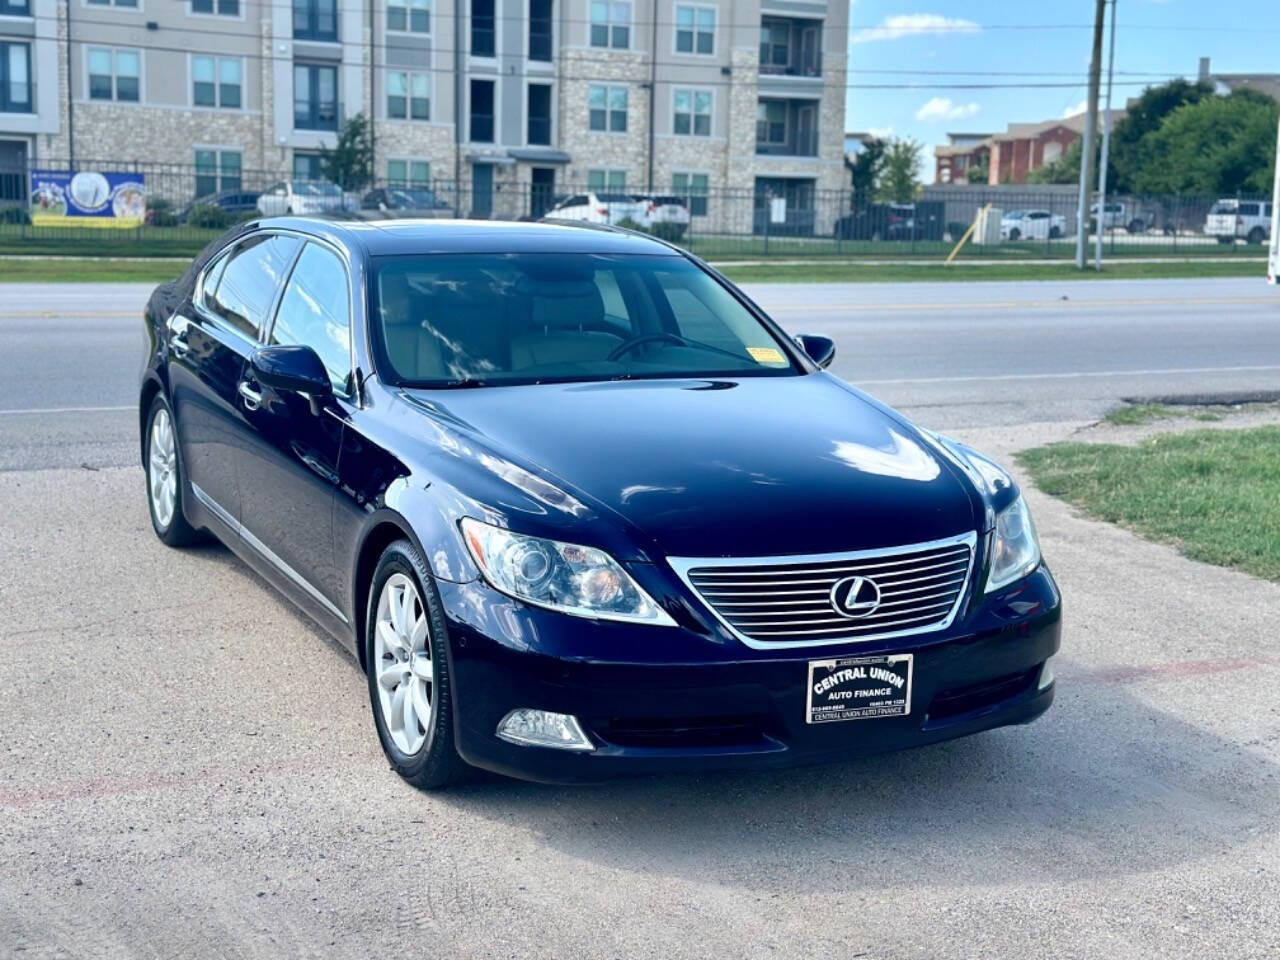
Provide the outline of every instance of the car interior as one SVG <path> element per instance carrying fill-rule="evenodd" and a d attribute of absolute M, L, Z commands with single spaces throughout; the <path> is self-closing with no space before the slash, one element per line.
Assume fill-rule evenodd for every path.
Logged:
<path fill-rule="evenodd" d="M 423 258 L 390 258 L 376 270 L 375 295 L 384 358 L 397 380 L 408 384 L 594 379 L 641 376 L 794 372 L 793 364 L 771 333 L 713 279 L 688 262 L 674 258 L 611 259 L 600 257 L 534 254 L 530 255 L 464 255 Z"/>

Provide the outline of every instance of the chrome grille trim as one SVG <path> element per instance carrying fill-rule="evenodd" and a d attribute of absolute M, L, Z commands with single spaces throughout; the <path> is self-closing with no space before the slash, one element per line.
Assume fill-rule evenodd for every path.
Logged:
<path fill-rule="evenodd" d="M 728 632 L 753 649 L 784 649 L 870 641 L 934 632 L 948 628 L 960 610 L 971 578 L 977 535 L 972 532 L 940 540 L 885 549 L 821 555 L 717 558 L 667 558 L 677 575 Z M 880 588 L 882 603 L 870 616 L 854 619 L 843 617 L 833 609 L 828 599 L 835 582 L 854 575 L 870 576 Z"/>

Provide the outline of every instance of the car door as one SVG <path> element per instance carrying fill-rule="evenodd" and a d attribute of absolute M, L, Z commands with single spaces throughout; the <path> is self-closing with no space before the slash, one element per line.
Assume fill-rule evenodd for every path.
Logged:
<path fill-rule="evenodd" d="M 244 367 L 277 295 L 281 277 L 297 249 L 297 240 L 259 232 L 237 242 L 210 263 L 198 281 L 192 300 L 170 318 L 168 374 L 183 461 L 193 493 L 203 506 L 234 530 L 238 523 L 241 505 L 237 465 L 246 430 L 244 398 L 239 393 Z"/>
<path fill-rule="evenodd" d="M 257 398 L 245 415 L 249 435 L 240 462 L 242 534 L 296 589 L 331 614 L 337 615 L 341 584 L 334 565 L 332 523 L 334 489 L 338 481 L 338 459 L 348 404 L 354 392 L 350 340 L 350 286 L 345 261 L 335 250 L 319 242 L 307 241 L 292 267 L 264 340 L 267 344 L 304 345 L 314 348 L 329 373 L 334 397 L 318 399 L 289 391 L 277 391 L 259 383 L 248 366 L 245 371 L 244 390 Z"/>

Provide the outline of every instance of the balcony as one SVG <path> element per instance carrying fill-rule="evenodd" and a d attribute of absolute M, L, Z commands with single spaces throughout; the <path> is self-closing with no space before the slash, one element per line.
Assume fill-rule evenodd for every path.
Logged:
<path fill-rule="evenodd" d="M 764 16 L 761 21 L 759 52 L 759 71 L 762 76 L 782 76 L 815 78 L 821 76 L 822 20 L 816 19 Z"/>
<path fill-rule="evenodd" d="M 757 108 L 757 133 L 756 154 L 762 156 L 816 157 L 818 153 L 818 101 L 806 99 L 770 99 L 760 98 Z"/>

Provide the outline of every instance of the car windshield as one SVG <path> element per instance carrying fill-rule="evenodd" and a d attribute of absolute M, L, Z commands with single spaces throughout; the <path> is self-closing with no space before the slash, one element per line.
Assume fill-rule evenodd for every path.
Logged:
<path fill-rule="evenodd" d="M 378 369 L 393 383 L 431 387 L 482 386 L 544 382 L 682 377 L 791 375 L 800 372 L 783 343 L 720 283 L 688 260 L 672 256 L 525 253 L 375 257 L 371 281 Z"/>
<path fill-rule="evenodd" d="M 341 190 L 336 184 L 328 183 L 296 183 L 294 187 L 295 194 L 303 196 L 337 196 L 341 195 Z"/>
<path fill-rule="evenodd" d="M 1220 201 L 1214 205 L 1211 211 L 1212 214 L 1235 214 L 1238 204 L 1234 201 Z"/>
<path fill-rule="evenodd" d="M 437 205 L 437 199 L 431 191 L 418 189 L 399 189 L 387 191 L 394 206 L 398 208 L 418 208 L 433 207 Z"/>

